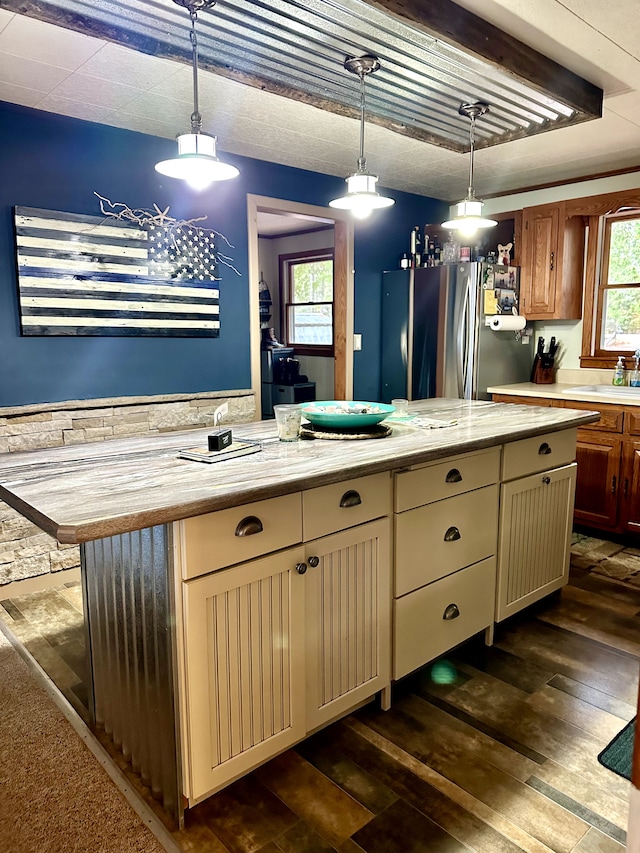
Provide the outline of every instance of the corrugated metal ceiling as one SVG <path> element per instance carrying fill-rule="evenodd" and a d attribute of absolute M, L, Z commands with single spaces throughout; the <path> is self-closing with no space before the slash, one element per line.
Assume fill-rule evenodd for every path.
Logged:
<path fill-rule="evenodd" d="M 370 53 L 380 57 L 381 69 L 366 80 L 367 119 L 391 129 L 455 151 L 468 150 L 469 120 L 457 113 L 461 102 L 482 100 L 490 104 L 490 112 L 477 121 L 476 147 L 493 145 L 597 116 L 584 111 L 517 75 L 432 34 L 419 25 L 364 0 L 269 0 L 258 2 L 243 0 L 220 0 L 214 8 L 198 12 L 197 27 L 200 66 L 252 85 L 343 114 L 358 115 L 360 91 L 358 79 L 343 68 L 344 56 Z M 189 11 L 170 0 L 53 0 L 49 4 L 21 3 L 21 12 L 126 45 L 149 54 L 191 60 Z"/>

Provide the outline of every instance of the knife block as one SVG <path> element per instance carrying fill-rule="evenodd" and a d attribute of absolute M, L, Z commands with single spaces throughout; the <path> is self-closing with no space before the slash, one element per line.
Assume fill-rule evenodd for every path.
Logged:
<path fill-rule="evenodd" d="M 536 384 L 553 384 L 555 381 L 555 370 L 552 366 L 548 368 L 543 366 L 541 361 L 536 357 L 533 367 L 531 381 Z"/>

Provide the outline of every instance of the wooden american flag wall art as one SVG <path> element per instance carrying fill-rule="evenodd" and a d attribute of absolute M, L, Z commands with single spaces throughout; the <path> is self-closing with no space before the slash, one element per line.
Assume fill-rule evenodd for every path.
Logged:
<path fill-rule="evenodd" d="M 17 206 L 14 210 L 21 329 L 23 335 L 54 335 L 219 337 L 219 290 L 216 284 L 217 263 L 215 232 L 186 223 L 169 225 L 146 223 L 141 227 L 121 220 L 100 216 L 81 215 Z"/>

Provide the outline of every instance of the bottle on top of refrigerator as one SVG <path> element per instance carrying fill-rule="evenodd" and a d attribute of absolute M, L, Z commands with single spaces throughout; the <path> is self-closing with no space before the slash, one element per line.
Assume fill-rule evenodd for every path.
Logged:
<path fill-rule="evenodd" d="M 612 383 L 615 386 L 621 386 L 625 385 L 625 371 L 624 358 L 621 356 L 619 356 L 614 372 Z"/>

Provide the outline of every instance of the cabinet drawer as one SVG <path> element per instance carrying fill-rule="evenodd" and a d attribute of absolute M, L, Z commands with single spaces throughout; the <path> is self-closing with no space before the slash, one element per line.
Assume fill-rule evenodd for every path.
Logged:
<path fill-rule="evenodd" d="M 300 492 L 190 518 L 176 523 L 181 550 L 182 578 L 189 579 L 302 542 L 302 517 Z"/>
<path fill-rule="evenodd" d="M 500 448 L 492 448 L 484 452 L 453 457 L 444 461 L 399 472 L 395 478 L 395 512 L 401 512 L 436 501 L 476 489 L 497 482 L 499 478 L 499 470 Z"/>
<path fill-rule="evenodd" d="M 395 595 L 400 596 L 490 556 L 496 553 L 498 514 L 498 485 L 493 485 L 481 489 L 411 510 L 395 516 Z"/>
<path fill-rule="evenodd" d="M 303 528 L 305 542 L 372 520 L 389 515 L 391 510 L 391 473 L 386 472 L 345 481 L 304 491 L 302 495 Z"/>
<path fill-rule="evenodd" d="M 577 433 L 576 428 L 542 435 L 506 444 L 503 449 L 503 463 L 502 480 L 508 480 L 567 464 L 575 460 Z"/>
<path fill-rule="evenodd" d="M 565 401 L 565 408 L 574 409 L 584 411 L 596 411 L 600 413 L 600 420 L 594 423 L 581 427 L 581 429 L 595 430 L 613 432 L 622 432 L 623 428 L 623 409 L 617 407 L 613 405 L 609 406 L 595 402 L 591 403 L 569 400 Z"/>
<path fill-rule="evenodd" d="M 495 558 L 491 557 L 394 601 L 394 679 L 398 679 L 442 654 L 492 624 L 494 612 L 495 582 Z"/>
<path fill-rule="evenodd" d="M 640 435 L 640 407 L 635 410 L 627 410 L 624 415 L 625 423 L 625 431 L 631 435 Z"/>

